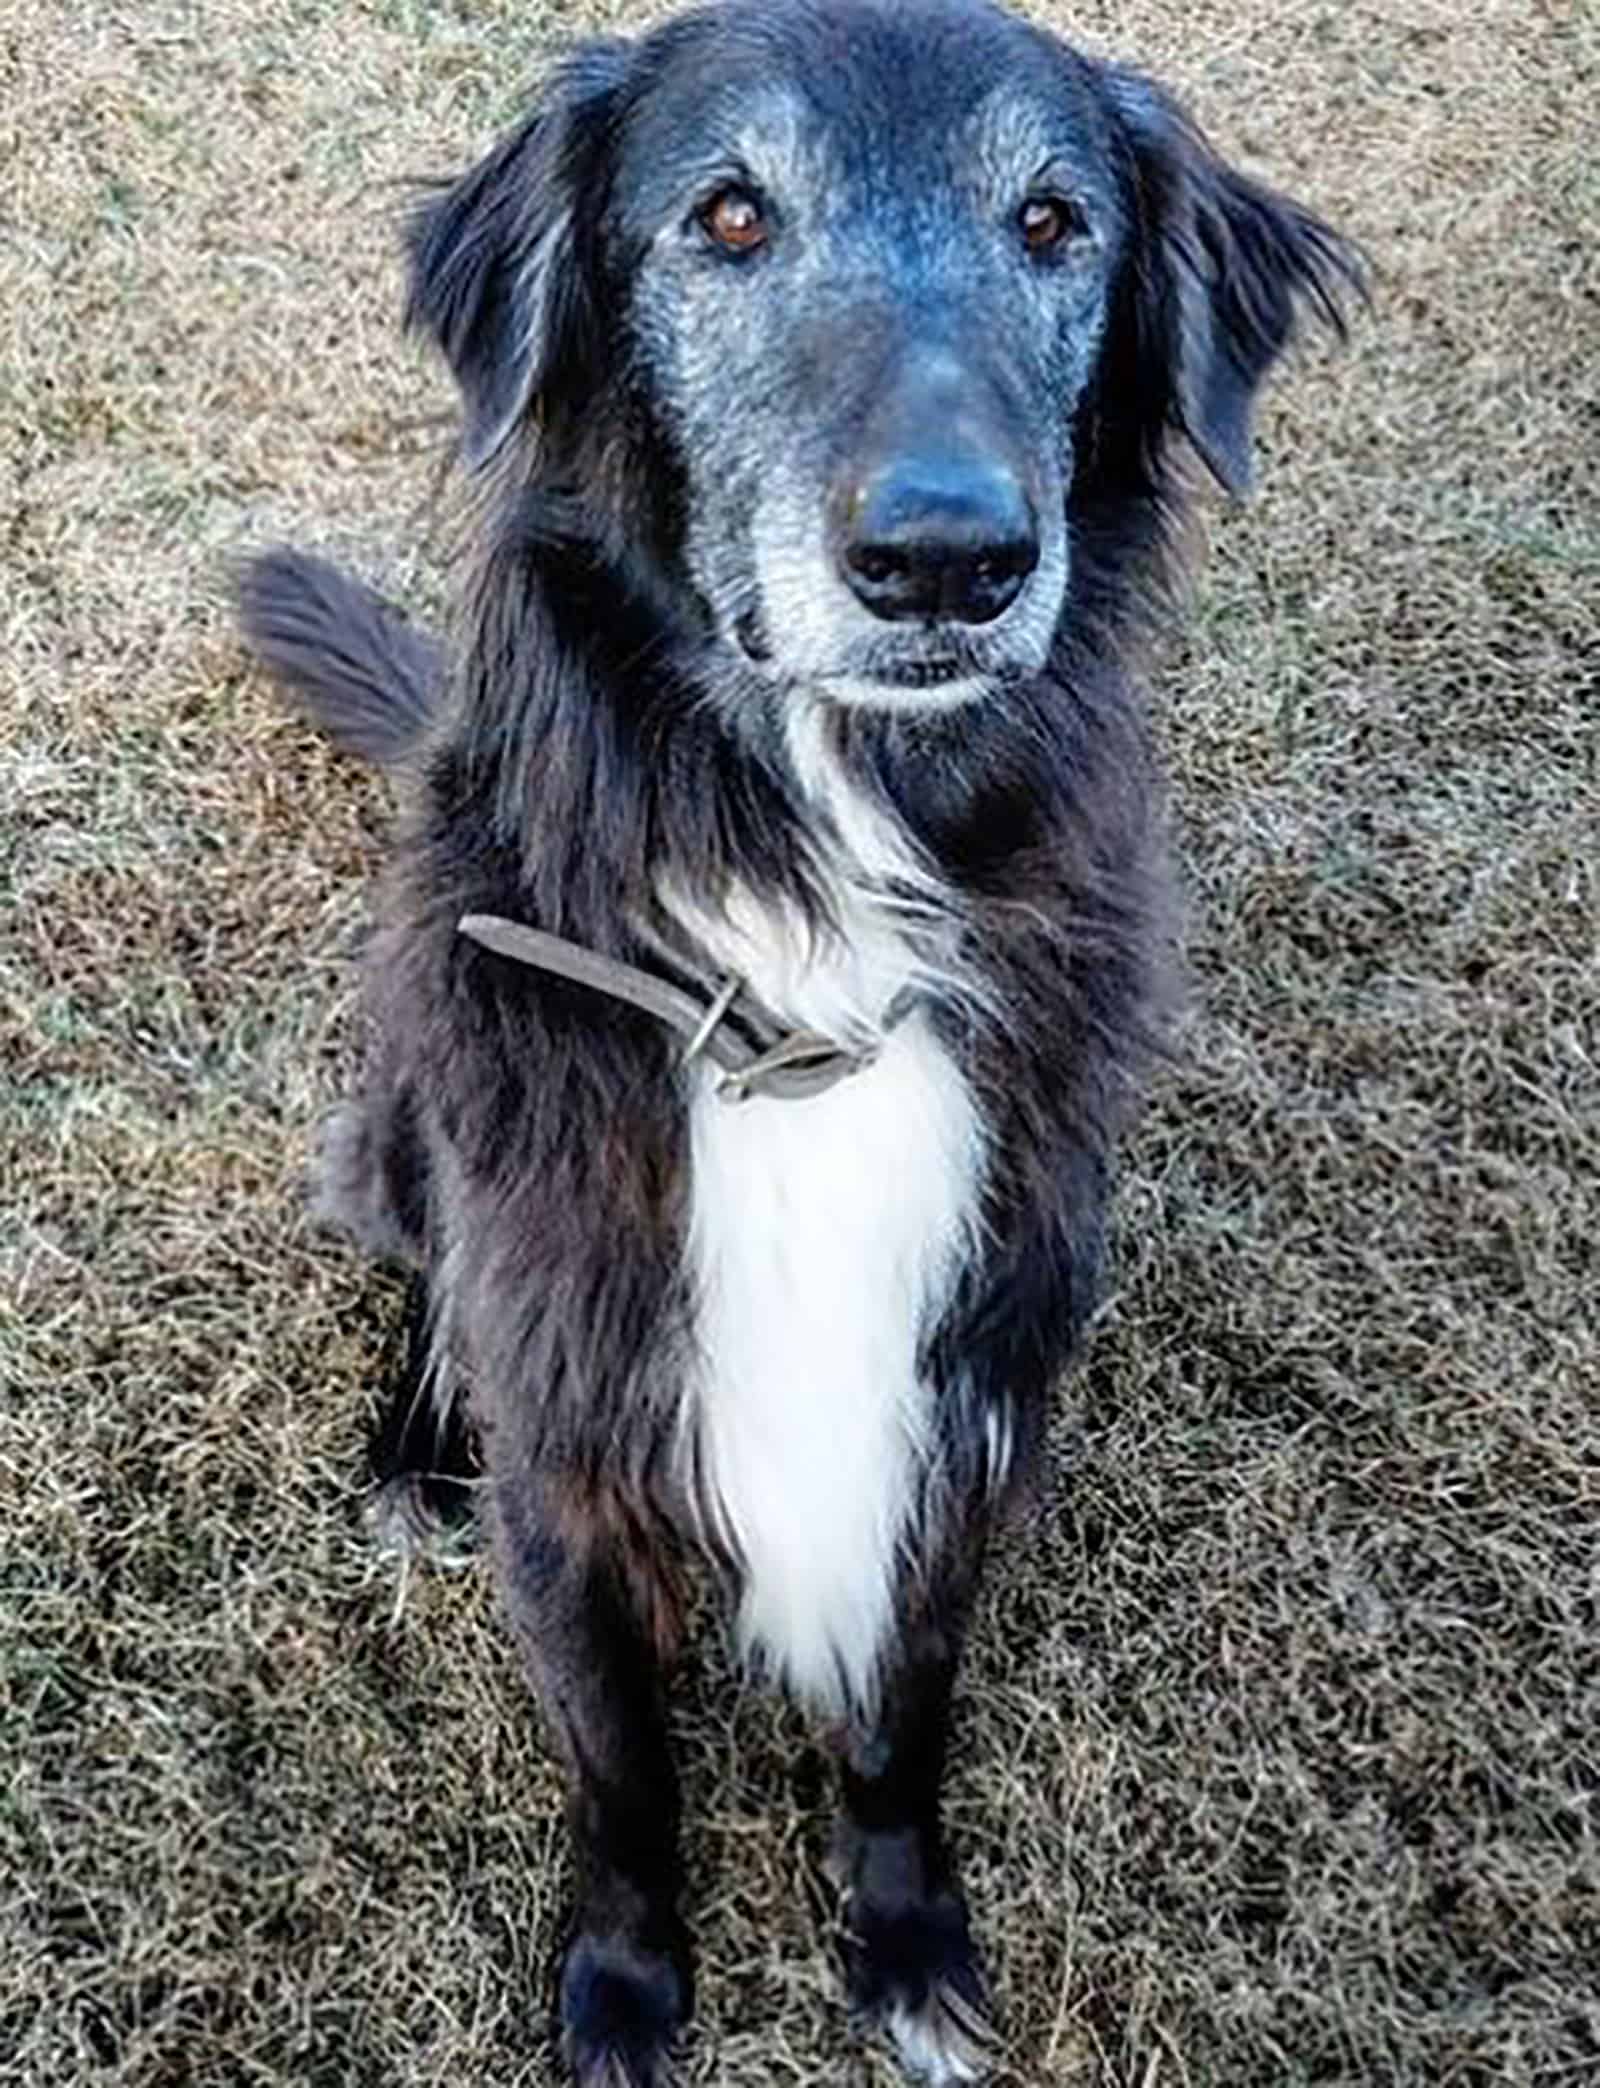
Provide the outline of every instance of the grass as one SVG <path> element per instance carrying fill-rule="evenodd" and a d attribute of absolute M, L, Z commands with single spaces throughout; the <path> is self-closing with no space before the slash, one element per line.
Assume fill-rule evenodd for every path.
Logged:
<path fill-rule="evenodd" d="M 1113 1297 L 1062 1405 L 1043 1508 L 993 1576 L 967 1684 L 951 1807 L 1008 2032 L 1001 2084 L 1198 2088 L 1302 2083 L 1507 2088 L 1600 2079 L 1600 1498 L 1596 668 L 1600 641 L 1596 17 L 1534 0 L 1084 2 L 1044 12 L 1175 80 L 1230 150 L 1316 202 L 1374 254 L 1378 301 L 1347 354 L 1309 356 L 1273 392 L 1252 509 L 1207 508 L 1211 555 L 1157 693 L 1192 892 L 1193 1019 L 1129 1158 Z M 386 817 L 382 792 L 280 714 L 228 630 L 225 556 L 279 533 L 321 542 L 418 602 L 438 600 L 437 375 L 395 339 L 394 181 L 481 147 L 552 32 L 627 10 L 485 1 L 145 0 L 118 10 L 12 0 L 0 40 L 0 1496 L 0 2051 L 26 2088 L 550 2082 L 543 1985 L 565 1893 L 557 1791 L 481 1569 L 395 1579 L 361 1524 L 361 1434 L 394 1313 L 391 1288 L 306 1225 L 297 1196 L 311 1129 L 349 1064 L 352 936 Z M 791 1714 L 736 1686 L 708 1621 L 680 1700 L 703 1988 L 687 2083 L 887 2083 L 888 2067 L 846 2029 L 805 1887 L 823 1823 L 816 1765 Z"/>

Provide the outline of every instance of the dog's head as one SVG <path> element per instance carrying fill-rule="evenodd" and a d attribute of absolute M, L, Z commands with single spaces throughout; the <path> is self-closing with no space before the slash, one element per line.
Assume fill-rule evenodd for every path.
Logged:
<path fill-rule="evenodd" d="M 1164 93 L 1139 75 L 1089 62 L 1034 25 L 976 0 L 727 0 L 640 38 L 585 46 L 554 76 L 534 113 L 478 167 L 426 205 L 413 225 L 410 318 L 435 334 L 463 390 L 466 456 L 478 466 L 510 452 L 510 469 L 587 501 L 614 535 L 632 534 L 700 629 L 774 689 L 873 707 L 946 706 L 1039 670 L 1074 612 L 1088 518 L 1119 498 L 1160 502 L 1170 438 L 1184 435 L 1230 491 L 1249 484 L 1251 404 L 1290 336 L 1301 297 L 1336 325 L 1338 288 L 1358 278 L 1347 249 L 1313 216 L 1221 163 Z"/>

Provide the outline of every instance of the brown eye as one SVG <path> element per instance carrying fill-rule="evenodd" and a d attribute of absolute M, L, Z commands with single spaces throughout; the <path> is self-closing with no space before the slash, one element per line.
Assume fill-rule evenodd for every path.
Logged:
<path fill-rule="evenodd" d="M 758 200 L 744 189 L 730 186 L 715 194 L 701 211 L 701 221 L 710 237 L 721 247 L 732 253 L 748 253 L 765 244 L 768 235 L 766 222 Z"/>
<path fill-rule="evenodd" d="M 1063 199 L 1051 197 L 1033 197 L 1024 202 L 1019 213 L 1018 222 L 1027 248 L 1034 253 L 1049 251 L 1082 234 L 1087 228 L 1085 219 L 1076 206 Z"/>

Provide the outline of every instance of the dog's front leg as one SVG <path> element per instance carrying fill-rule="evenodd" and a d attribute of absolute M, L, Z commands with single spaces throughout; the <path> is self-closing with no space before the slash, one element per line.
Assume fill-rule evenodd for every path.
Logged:
<path fill-rule="evenodd" d="M 649 1547 L 629 1543 L 624 1523 L 555 1474 L 495 1471 L 491 1442 L 491 1516 L 508 1599 L 535 1691 L 566 1764 L 577 1877 L 577 1920 L 561 1967 L 559 2009 L 566 2054 L 581 2088 L 652 2088 L 663 2079 L 668 2046 L 691 2012 L 691 1975 L 687 1936 L 679 1915 L 678 1790 L 663 1723 L 659 1671 L 672 1603 Z"/>
<path fill-rule="evenodd" d="M 949 1738 L 951 1698 L 983 1550 L 983 1530 L 976 1526 L 947 1540 L 941 1570 L 928 1574 L 908 1616 L 874 1715 L 854 1720 L 839 1736 L 842 1814 L 834 1859 L 844 1894 L 846 1969 L 851 1998 L 860 2011 L 889 2028 L 908 2072 L 921 2081 L 946 2085 L 980 2079 L 991 2039 L 979 1966 L 961 1890 L 941 1829 L 941 1790 Z"/>

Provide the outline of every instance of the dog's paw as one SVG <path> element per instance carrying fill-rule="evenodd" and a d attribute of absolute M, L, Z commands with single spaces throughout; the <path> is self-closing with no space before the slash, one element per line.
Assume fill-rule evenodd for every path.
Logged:
<path fill-rule="evenodd" d="M 382 1554 L 405 1561 L 453 1568 L 471 1563 L 479 1548 L 470 1482 L 442 1474 L 404 1471 L 388 1477 L 374 1487 L 367 1503 L 367 1522 L 375 1546 Z"/>
<path fill-rule="evenodd" d="M 970 1989 L 953 1981 L 940 1982 L 930 1989 L 919 2009 L 896 2004 L 887 2015 L 887 2026 L 904 2070 L 912 2081 L 934 2088 L 949 2088 L 949 2084 L 981 2082 L 988 2070 L 994 2054 L 995 2034 L 976 1979 Z"/>
<path fill-rule="evenodd" d="M 668 2088 L 670 2047 L 690 2016 L 691 1992 L 687 1953 L 652 1952 L 618 1938 L 600 1938 L 581 1931 L 568 1949 L 561 1973 L 560 2008 L 564 2052 L 578 2088 Z"/>
<path fill-rule="evenodd" d="M 913 2081 L 937 2088 L 981 2081 L 993 2056 L 994 2036 L 984 1997 L 984 1986 L 964 1905 L 958 1893 L 947 1889 L 927 1898 L 876 1906 L 863 1895 L 853 1896 L 846 1906 L 846 1971 L 851 2001 L 859 2012 L 881 2023 L 893 2038 L 903 2069 Z"/>

